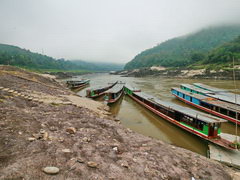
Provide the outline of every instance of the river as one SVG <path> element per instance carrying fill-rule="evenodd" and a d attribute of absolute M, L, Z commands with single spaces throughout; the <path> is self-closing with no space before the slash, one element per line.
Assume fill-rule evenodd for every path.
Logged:
<path fill-rule="evenodd" d="M 173 125 L 165 120 L 154 114 L 128 97 L 124 96 L 115 104 L 111 106 L 111 113 L 120 119 L 121 123 L 126 127 L 131 129 L 134 131 L 144 135 L 159 139 L 166 142 L 195 152 L 205 156 L 207 155 L 207 142 L 194 135 L 187 132 Z M 112 75 L 100 73 L 96 74 L 89 74 L 77 77 L 80 78 L 86 78 L 91 80 L 90 87 L 84 89 L 77 93 L 84 97 L 86 94 L 86 89 L 90 88 L 101 87 L 105 87 L 109 83 L 117 81 L 121 81 L 131 85 L 132 87 L 136 87 L 141 89 L 142 91 L 155 96 L 163 100 L 170 101 L 177 104 L 195 109 L 194 108 L 178 100 L 171 95 L 170 91 L 171 87 L 179 87 L 180 84 L 185 83 L 192 83 L 199 82 L 216 87 L 221 88 L 232 90 L 234 89 L 233 81 L 227 80 L 210 80 L 188 79 L 184 79 L 153 77 L 136 78 L 132 77 L 122 77 L 118 75 Z M 231 134 L 235 134 L 235 125 L 230 123 L 222 123 L 222 132 Z M 240 129 L 239 127 L 238 135 L 240 135 Z M 240 81 L 237 81 L 237 84 L 240 85 Z"/>

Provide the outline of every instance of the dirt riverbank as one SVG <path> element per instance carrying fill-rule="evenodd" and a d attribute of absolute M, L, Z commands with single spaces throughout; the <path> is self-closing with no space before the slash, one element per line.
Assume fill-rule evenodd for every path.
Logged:
<path fill-rule="evenodd" d="M 65 179 L 178 179 L 189 179 L 193 176 L 196 180 L 201 179 L 207 180 L 208 179 L 225 180 L 232 179 L 233 175 L 237 178 L 237 173 L 226 166 L 189 151 L 136 133 L 124 127 L 112 117 L 108 115 L 107 108 L 101 103 L 76 96 L 62 85 L 53 79 L 8 66 L 0 66 L 0 179 L 39 179 L 43 180 L 54 179 L 58 180 Z M 56 175 L 48 175 L 52 172 L 44 172 L 42 169 L 49 166 L 57 167 Z"/>
<path fill-rule="evenodd" d="M 198 70 L 190 69 L 183 69 L 177 68 L 173 69 L 169 69 L 161 67 L 149 67 L 151 68 L 146 68 L 130 70 L 122 71 L 115 72 L 114 74 L 120 75 L 128 77 L 140 77 L 153 76 L 157 76 L 169 78 L 190 79 L 197 79 L 195 78 L 202 79 L 215 79 L 228 80 L 232 80 L 233 78 L 233 73 L 232 69 L 211 70 L 205 69 L 196 69 Z M 235 68 L 235 76 L 236 80 L 240 80 L 240 69 L 237 65 Z"/>

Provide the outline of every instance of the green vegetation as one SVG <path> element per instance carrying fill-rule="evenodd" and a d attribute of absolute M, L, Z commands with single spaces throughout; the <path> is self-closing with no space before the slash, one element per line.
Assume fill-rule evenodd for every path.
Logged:
<path fill-rule="evenodd" d="M 240 25 L 233 25 L 231 26 L 211 27 L 189 35 L 172 39 L 162 43 L 159 45 L 150 49 L 144 51 L 137 55 L 133 60 L 126 64 L 125 69 L 132 69 L 145 67 L 149 67 L 158 65 L 166 67 L 185 67 L 202 66 L 206 67 L 210 64 L 217 63 L 224 63 L 229 62 L 231 58 L 230 56 L 233 55 L 239 58 L 239 45 L 235 44 L 239 42 L 234 41 L 229 44 L 224 45 L 221 49 L 216 48 L 223 44 L 231 41 L 238 37 L 240 34 Z M 231 53 L 236 50 L 236 53 Z"/>
<path fill-rule="evenodd" d="M 31 52 L 28 50 L 22 49 L 18 47 L 9 45 L 1 44 L 0 45 L 0 64 L 17 66 L 33 70 L 44 70 L 42 69 L 49 70 L 58 70 L 62 71 L 71 70 L 79 70 L 84 68 L 80 66 L 77 66 L 71 62 L 63 59 L 55 60 L 54 58 L 36 53 Z"/>
<path fill-rule="evenodd" d="M 79 61 L 72 61 L 61 59 L 57 59 L 57 60 L 51 57 L 44 55 L 36 53 L 34 53 L 28 50 L 22 49 L 18 47 L 10 45 L 2 44 L 0 44 L 0 64 L 17 66 L 23 68 L 28 69 L 32 71 L 43 72 L 71 72 L 78 73 L 98 71 L 106 71 L 119 70 L 123 69 L 123 65 L 121 64 L 105 63 L 90 63 L 78 60 Z"/>

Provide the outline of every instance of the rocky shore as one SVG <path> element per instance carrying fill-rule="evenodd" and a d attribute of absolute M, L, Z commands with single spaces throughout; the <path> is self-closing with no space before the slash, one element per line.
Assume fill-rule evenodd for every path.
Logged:
<path fill-rule="evenodd" d="M 160 76 L 170 78 L 189 78 L 196 79 L 194 78 L 209 79 L 215 79 L 228 80 L 232 80 L 233 78 L 233 71 L 230 69 L 213 70 L 203 69 L 196 69 L 198 70 L 190 69 L 183 69 L 177 68 L 173 69 L 169 69 L 162 67 L 157 67 L 152 66 L 154 67 L 147 68 L 119 71 L 114 73 L 114 74 L 119 75 L 130 77 L 136 77 L 155 76 Z M 236 66 L 235 69 L 235 74 L 236 80 L 240 80 L 240 66 Z"/>
<path fill-rule="evenodd" d="M 53 79 L 12 67 L 8 66 L 0 66 L 0 179 L 20 179 L 24 180 L 37 179 L 45 180 L 54 179 L 58 180 L 67 179 L 148 179 L 191 179 L 193 176 L 196 180 L 203 179 L 225 180 L 238 178 L 238 173 L 224 165 L 189 151 L 133 132 L 129 129 L 124 128 L 117 120 L 110 116 L 106 106 L 101 103 L 77 96 L 61 84 Z"/>

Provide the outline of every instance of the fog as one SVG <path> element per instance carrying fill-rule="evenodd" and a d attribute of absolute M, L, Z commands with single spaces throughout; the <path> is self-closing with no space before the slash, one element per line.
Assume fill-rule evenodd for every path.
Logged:
<path fill-rule="evenodd" d="M 168 39 L 179 36 L 210 26 L 231 23 L 236 23 L 240 22 L 240 0 L 136 0 L 0 0 L 0 43 L 15 45 L 36 52 L 42 53 L 56 58 L 77 59 L 106 62 L 125 63 L 129 61 L 136 55 L 142 51 L 152 47 Z"/>

